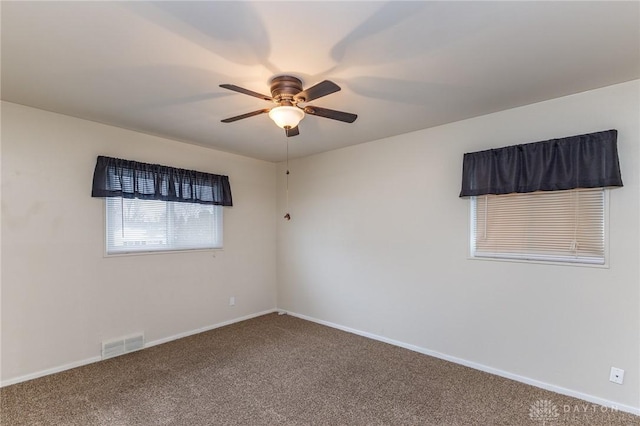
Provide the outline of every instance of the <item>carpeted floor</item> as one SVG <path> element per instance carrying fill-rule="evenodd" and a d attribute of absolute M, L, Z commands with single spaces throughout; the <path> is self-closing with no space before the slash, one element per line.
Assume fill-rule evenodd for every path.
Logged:
<path fill-rule="evenodd" d="M 550 392 L 434 358 L 292 317 L 271 314 L 94 364 L 0 389 L 1 425 L 12 425 L 262 425 L 283 424 L 340 425 L 640 425 L 639 417 Z"/>

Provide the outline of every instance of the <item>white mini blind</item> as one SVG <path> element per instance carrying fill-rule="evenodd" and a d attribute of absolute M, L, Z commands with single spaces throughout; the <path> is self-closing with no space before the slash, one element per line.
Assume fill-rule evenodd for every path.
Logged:
<path fill-rule="evenodd" d="M 119 197 L 108 197 L 106 201 L 106 244 L 107 254 L 161 251 L 204 249 L 222 248 L 222 206 L 181 202 L 171 202 L 154 200 L 127 199 Z"/>
<path fill-rule="evenodd" d="M 477 196 L 472 198 L 471 221 L 471 253 L 473 257 L 483 257 L 600 264 L 605 264 L 605 190 L 600 188 L 554 191 Z"/>

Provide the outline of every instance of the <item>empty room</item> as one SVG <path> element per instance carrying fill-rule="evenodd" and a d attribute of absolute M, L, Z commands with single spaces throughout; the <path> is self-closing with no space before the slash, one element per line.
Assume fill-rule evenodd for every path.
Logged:
<path fill-rule="evenodd" d="M 640 424 L 640 1 L 449 2 L 431 1 L 209 1 L 63 2 L 1 1 L 0 425 L 635 425 Z"/>

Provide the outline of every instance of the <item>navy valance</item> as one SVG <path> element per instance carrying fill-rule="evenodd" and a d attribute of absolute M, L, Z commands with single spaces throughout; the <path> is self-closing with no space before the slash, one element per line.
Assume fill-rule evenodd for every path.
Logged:
<path fill-rule="evenodd" d="M 153 164 L 149 164 L 102 156 L 98 156 L 93 178 L 92 197 L 116 197 L 183 202 L 228 206 L 232 206 L 232 196 L 228 176 L 207 173 Z"/>
<path fill-rule="evenodd" d="M 512 146 L 464 154 L 462 188 L 460 197 L 493 194 L 524 193 L 538 191 L 546 191 L 601 187 L 623 187 L 620 170 L 617 149 L 617 129 L 545 141 Z"/>

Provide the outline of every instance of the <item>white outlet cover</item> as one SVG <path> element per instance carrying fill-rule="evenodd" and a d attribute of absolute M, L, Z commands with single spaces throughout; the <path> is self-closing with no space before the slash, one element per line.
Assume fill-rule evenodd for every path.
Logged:
<path fill-rule="evenodd" d="M 624 376 L 624 370 L 615 367 L 611 367 L 610 378 L 609 380 L 614 383 L 621 384 L 623 384 Z"/>

